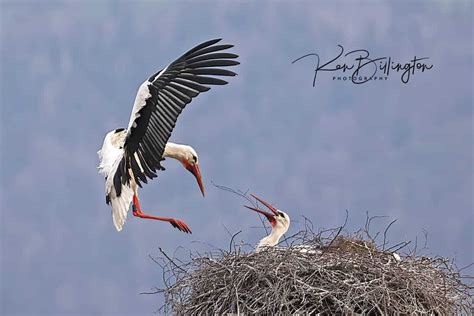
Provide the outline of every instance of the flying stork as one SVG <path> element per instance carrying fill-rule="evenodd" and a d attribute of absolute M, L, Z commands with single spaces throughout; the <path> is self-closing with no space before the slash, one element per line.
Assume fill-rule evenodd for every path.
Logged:
<path fill-rule="evenodd" d="M 138 197 L 138 188 L 149 179 L 157 178 L 157 171 L 164 170 L 161 163 L 167 157 L 180 161 L 183 166 L 194 175 L 204 197 L 205 192 L 198 161 L 198 156 L 195 150 L 190 146 L 168 142 L 178 117 L 187 104 L 191 102 L 194 97 L 210 89 L 209 85 L 224 85 L 228 82 L 215 76 L 236 76 L 234 72 L 218 67 L 224 67 L 238 65 L 238 61 L 234 60 L 238 55 L 222 51 L 234 46 L 223 44 L 215 45 L 222 39 L 214 39 L 198 45 L 187 52 L 164 68 L 153 75 L 139 87 L 134 103 L 128 127 L 113 130 L 106 134 L 102 148 L 97 152 L 99 156 L 99 173 L 105 176 L 106 203 L 111 204 L 113 224 L 118 231 L 122 230 L 126 220 L 129 207 L 132 203 L 133 216 L 169 222 L 172 226 L 183 232 L 191 233 L 190 227 L 182 221 L 172 218 L 152 216 L 144 213 L 141 209 Z"/>
<path fill-rule="evenodd" d="M 272 227 L 271 233 L 267 236 L 260 240 L 256 248 L 257 252 L 265 248 L 277 245 L 282 235 L 286 233 L 290 225 L 290 217 L 284 212 L 274 207 L 267 202 L 256 196 L 252 194 L 250 195 L 267 207 L 272 213 L 266 212 L 257 208 L 245 205 L 244 206 L 248 208 L 265 216 L 270 223 Z"/>

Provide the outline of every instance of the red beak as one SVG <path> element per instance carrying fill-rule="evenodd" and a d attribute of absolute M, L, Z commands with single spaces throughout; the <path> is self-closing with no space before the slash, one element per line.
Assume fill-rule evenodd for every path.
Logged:
<path fill-rule="evenodd" d="M 272 213 L 266 212 L 261 210 L 257 208 L 252 207 L 245 205 L 244 204 L 245 207 L 261 214 L 265 216 L 269 221 L 272 224 L 272 226 L 275 221 L 275 216 L 279 215 L 278 214 L 278 212 L 276 208 L 275 208 L 267 202 L 256 196 L 252 194 L 250 195 L 255 198 L 258 201 L 266 206 Z"/>
<path fill-rule="evenodd" d="M 186 163 L 184 164 L 185 168 L 189 171 L 194 175 L 196 179 L 203 196 L 205 196 L 205 190 L 199 166 L 196 162 L 194 165 L 193 165 Z"/>

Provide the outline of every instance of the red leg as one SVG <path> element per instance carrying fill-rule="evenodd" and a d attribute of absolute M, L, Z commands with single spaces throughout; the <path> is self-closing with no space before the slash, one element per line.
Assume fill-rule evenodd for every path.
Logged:
<path fill-rule="evenodd" d="M 183 221 L 171 218 L 163 217 L 158 217 L 149 215 L 142 212 L 138 198 L 135 194 L 133 197 L 133 201 L 132 205 L 133 215 L 140 218 L 157 220 L 169 222 L 171 225 L 181 231 L 188 233 L 192 233 L 188 225 L 184 222 Z"/>

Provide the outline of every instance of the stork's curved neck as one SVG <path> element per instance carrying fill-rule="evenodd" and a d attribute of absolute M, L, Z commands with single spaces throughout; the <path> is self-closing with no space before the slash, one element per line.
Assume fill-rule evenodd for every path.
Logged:
<path fill-rule="evenodd" d="M 268 246 L 274 246 L 278 244 L 279 240 L 284 233 L 288 230 L 288 228 L 283 226 L 275 226 L 274 228 L 273 226 L 271 233 L 267 236 L 260 240 L 256 250 L 258 251 L 262 248 Z"/>
<path fill-rule="evenodd" d="M 165 147 L 163 155 L 163 158 L 167 158 L 167 157 L 176 159 L 180 161 L 184 160 L 187 156 L 185 154 L 188 146 L 186 145 L 177 144 L 169 142 L 168 142 Z"/>

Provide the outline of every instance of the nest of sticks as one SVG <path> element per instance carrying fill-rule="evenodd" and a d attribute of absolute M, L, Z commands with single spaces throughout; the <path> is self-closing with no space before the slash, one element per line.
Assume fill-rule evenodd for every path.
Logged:
<path fill-rule="evenodd" d="M 370 224 L 375 217 L 367 218 L 365 227 L 357 232 L 347 233 L 344 228 L 345 224 L 337 228 L 314 232 L 311 223 L 305 219 L 305 229 L 280 241 L 280 247 L 272 247 L 256 253 L 249 245 L 234 242 L 237 233 L 232 236 L 228 250 L 220 250 L 204 254 L 191 254 L 189 260 L 184 261 L 168 255 L 160 248 L 162 256 L 152 259 L 162 267 L 165 287 L 151 292 L 164 294 L 165 302 L 158 312 L 178 314 L 289 314 L 330 315 L 334 314 L 353 315 L 418 314 L 471 314 L 473 309 L 472 294 L 472 277 L 462 275 L 462 269 L 457 268 L 453 261 L 445 258 L 421 256 L 418 247 L 410 242 L 404 242 L 390 246 L 386 243 L 387 231 L 395 221 L 391 222 L 383 233 L 370 235 Z"/>

